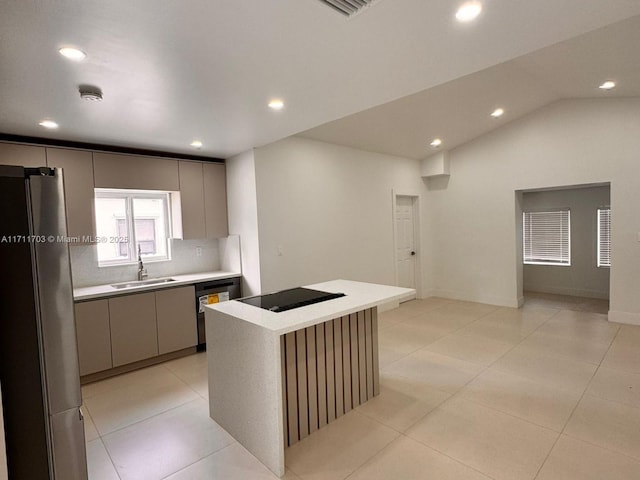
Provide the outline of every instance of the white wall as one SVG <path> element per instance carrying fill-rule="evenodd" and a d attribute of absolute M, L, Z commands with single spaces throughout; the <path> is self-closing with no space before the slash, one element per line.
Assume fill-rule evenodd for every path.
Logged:
<path fill-rule="evenodd" d="M 436 282 L 435 292 L 441 295 L 516 307 L 520 295 L 518 273 L 521 269 L 516 240 L 516 191 L 554 186 L 610 182 L 612 215 L 612 260 L 610 294 L 610 320 L 640 323 L 640 295 L 636 292 L 640 281 L 640 243 L 636 240 L 640 228 L 640 216 L 637 212 L 640 205 L 640 98 L 620 99 L 563 100 L 450 152 L 451 176 L 447 184 L 441 182 L 431 186 L 426 200 L 433 215 L 432 233 Z"/>
<path fill-rule="evenodd" d="M 227 197 L 229 232 L 240 236 L 241 258 L 243 277 L 242 291 L 244 296 L 255 295 L 261 293 L 261 281 L 256 190 L 256 181 L 254 155 L 254 151 L 252 150 L 226 160 Z"/>
<path fill-rule="evenodd" d="M 392 193 L 421 195 L 421 211 L 422 239 L 426 242 L 427 211 L 429 207 L 424 201 L 425 186 L 420 175 L 420 163 L 415 160 L 368 152 L 298 137 L 292 137 L 255 150 L 258 216 L 260 239 L 260 263 L 263 293 L 281 289 L 339 278 L 395 285 L 395 267 L 393 238 Z M 423 274 L 422 283 L 426 292 L 429 288 L 428 256 L 419 251 Z"/>
<path fill-rule="evenodd" d="M 523 282 L 524 290 L 529 291 L 572 295 L 605 299 L 609 297 L 609 268 L 597 267 L 597 211 L 599 207 L 608 206 L 610 202 L 610 191 L 608 186 L 563 189 L 550 191 L 524 192 L 522 206 L 524 211 L 541 211 L 560 208 L 570 208 L 571 240 L 571 266 L 543 265 L 524 265 L 523 271 L 524 275 Z"/>

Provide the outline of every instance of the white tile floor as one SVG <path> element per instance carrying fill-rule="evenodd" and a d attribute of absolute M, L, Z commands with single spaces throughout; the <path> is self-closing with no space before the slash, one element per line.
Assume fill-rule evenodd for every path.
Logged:
<path fill-rule="evenodd" d="M 521 310 L 433 298 L 409 302 L 380 315 L 381 395 L 286 450 L 287 479 L 468 479 L 563 479 L 640 479 L 640 328 L 607 323 L 605 315 L 592 312 L 607 311 L 603 302 L 533 294 Z M 206 354 L 198 354 L 83 387 L 90 479 L 275 479 L 273 475 L 208 417 Z"/>

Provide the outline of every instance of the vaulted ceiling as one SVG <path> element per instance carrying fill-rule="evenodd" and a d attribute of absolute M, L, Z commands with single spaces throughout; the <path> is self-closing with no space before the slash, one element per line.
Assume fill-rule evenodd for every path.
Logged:
<path fill-rule="evenodd" d="M 419 159 L 432 155 L 438 150 L 453 148 L 555 101 L 573 98 L 639 97 L 640 90 L 640 15 L 534 52 L 406 97 L 363 111 L 309 130 L 300 134 L 305 137 L 388 154 Z M 615 81 L 616 85 L 613 90 L 603 90 L 598 87 L 607 80 Z M 430 142 L 437 137 L 444 143 L 436 150 L 430 146 Z M 498 108 L 504 109 L 504 114 L 499 118 L 492 118 L 491 113 Z"/>
<path fill-rule="evenodd" d="M 507 112 L 501 121 L 506 121 L 558 98 L 601 94 L 590 89 L 604 76 L 621 78 L 614 95 L 637 95 L 638 71 L 631 47 L 638 45 L 640 2 L 633 0 L 538 0 L 533 3 L 509 0 L 483 0 L 483 12 L 475 22 L 462 25 L 453 19 L 458 3 L 447 0 L 380 0 L 349 19 L 316 0 L 183 0 L 179 2 L 164 0 L 61 0 L 53 2 L 1 0 L 0 5 L 0 132 L 4 133 L 225 157 L 295 134 L 417 158 L 430 154 L 424 143 L 433 135 L 441 136 L 451 146 L 496 127 L 485 118 L 486 109 L 503 103 Z M 105 98 L 100 102 L 81 101 L 77 86 L 84 84 L 99 86 Z M 85 61 L 71 62 L 58 54 L 59 47 L 73 45 L 88 53 Z M 266 106 L 271 98 L 283 98 L 285 108 L 277 113 Z M 60 128 L 47 131 L 37 124 L 44 119 L 56 120 Z M 199 153 L 188 145 L 196 138 L 204 143 Z"/>

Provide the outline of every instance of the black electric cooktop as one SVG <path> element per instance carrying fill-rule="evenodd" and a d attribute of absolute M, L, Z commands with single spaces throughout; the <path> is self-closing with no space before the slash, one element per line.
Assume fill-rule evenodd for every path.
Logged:
<path fill-rule="evenodd" d="M 332 293 L 299 287 L 270 294 L 249 297 L 238 299 L 238 301 L 275 312 L 281 312 L 345 296 L 345 293 Z"/>

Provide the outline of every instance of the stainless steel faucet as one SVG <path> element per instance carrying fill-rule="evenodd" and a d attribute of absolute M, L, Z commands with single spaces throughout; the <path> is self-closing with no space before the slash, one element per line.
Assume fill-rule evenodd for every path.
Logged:
<path fill-rule="evenodd" d="M 138 270 L 137 277 L 138 281 L 141 281 L 148 277 L 148 275 L 147 271 L 144 267 L 144 265 L 141 256 L 141 248 L 139 243 L 138 246 Z"/>

